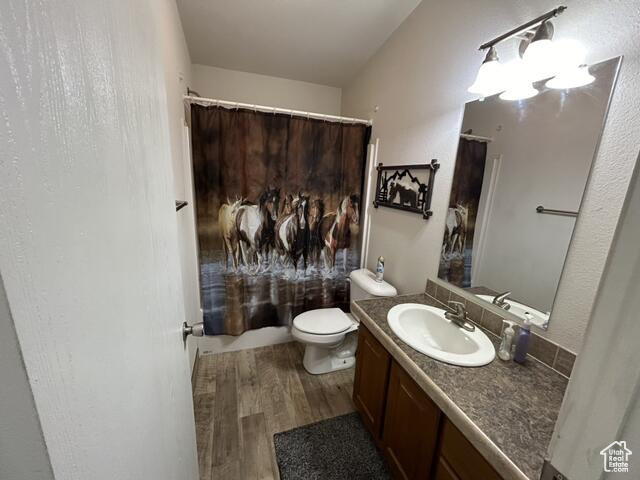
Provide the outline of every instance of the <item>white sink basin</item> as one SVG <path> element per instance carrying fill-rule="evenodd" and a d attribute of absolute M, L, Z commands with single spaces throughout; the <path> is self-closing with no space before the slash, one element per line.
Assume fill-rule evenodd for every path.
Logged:
<path fill-rule="evenodd" d="M 532 324 L 539 327 L 546 329 L 549 321 L 549 315 L 533 308 L 507 298 L 506 303 L 510 305 L 510 307 L 508 311 L 523 320 L 525 319 L 525 313 L 530 313 L 532 316 Z M 479 298 L 490 303 L 493 303 L 494 296 L 486 295 L 475 295 Z"/>
<path fill-rule="evenodd" d="M 433 358 L 453 365 L 470 367 L 486 365 L 495 358 L 495 349 L 493 344 L 485 334 L 478 328 L 470 332 L 458 326 L 445 318 L 445 310 L 422 304 L 407 303 L 394 306 L 389 311 L 387 317 L 390 328 L 401 340 L 419 352 Z"/>

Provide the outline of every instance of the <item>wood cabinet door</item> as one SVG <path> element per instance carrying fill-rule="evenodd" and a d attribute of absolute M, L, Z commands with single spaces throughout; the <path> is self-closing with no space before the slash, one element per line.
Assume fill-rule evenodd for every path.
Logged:
<path fill-rule="evenodd" d="M 429 479 L 433 459 L 435 453 L 441 412 L 427 395 L 397 363 L 392 362 L 383 434 L 384 453 L 393 477 L 397 479 Z"/>
<path fill-rule="evenodd" d="M 369 430 L 378 444 L 380 442 L 391 360 L 389 353 L 361 323 L 358 333 L 358 345 L 356 357 L 356 368 L 354 381 L 353 400 L 356 407 L 360 413 L 364 424 Z"/>
<path fill-rule="evenodd" d="M 439 456 L 436 463 L 433 478 L 433 480 L 460 480 L 453 469 L 442 456 Z"/>
<path fill-rule="evenodd" d="M 440 449 L 438 463 L 436 467 L 436 473 L 442 472 L 441 476 L 435 475 L 436 479 L 447 479 L 452 478 L 462 480 L 473 480 L 477 479 L 490 480 L 502 480 L 502 478 L 487 461 L 452 423 L 448 419 L 444 419 L 441 431 Z M 452 473 L 456 475 L 452 477 L 447 475 Z M 445 471 L 448 467 L 449 473 Z"/>

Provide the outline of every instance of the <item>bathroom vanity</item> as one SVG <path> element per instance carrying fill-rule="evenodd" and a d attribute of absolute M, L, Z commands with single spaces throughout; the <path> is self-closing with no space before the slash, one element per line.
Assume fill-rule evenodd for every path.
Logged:
<path fill-rule="evenodd" d="M 567 379 L 532 358 L 524 366 L 496 359 L 486 366 L 473 368 L 453 366 L 433 359 L 414 350 L 399 339 L 391 330 L 387 321 L 387 312 L 397 304 L 414 303 L 437 306 L 437 301 L 425 294 L 352 302 L 352 312 L 360 324 L 353 399 L 364 423 L 373 436 L 378 447 L 384 454 L 394 478 L 409 479 L 465 480 L 480 479 L 538 479 L 566 386 Z M 498 338 L 487 332 L 492 341 L 497 344 Z"/>

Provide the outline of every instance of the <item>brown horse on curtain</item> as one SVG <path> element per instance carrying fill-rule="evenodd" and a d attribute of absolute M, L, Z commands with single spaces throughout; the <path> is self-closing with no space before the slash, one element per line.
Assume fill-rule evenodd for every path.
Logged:
<path fill-rule="evenodd" d="M 299 259 L 302 255 L 304 268 L 306 270 L 308 261 L 309 245 L 309 196 L 299 194 L 292 202 L 292 206 L 293 210 L 290 214 L 280 218 L 276 224 L 275 231 L 275 240 L 276 248 L 283 261 L 290 260 L 296 270 Z"/>
<path fill-rule="evenodd" d="M 320 235 L 324 242 L 323 251 L 324 260 L 326 268 L 335 268 L 336 255 L 339 249 L 348 249 L 351 243 L 352 228 L 356 231 L 359 223 L 359 197 L 356 195 L 350 195 L 343 199 L 335 213 L 329 213 L 323 216 L 320 226 Z M 346 255 L 345 257 L 345 269 L 346 267 Z"/>
<path fill-rule="evenodd" d="M 311 262 L 315 264 L 319 263 L 323 245 L 323 241 L 320 230 L 325 208 L 322 200 L 318 198 L 312 202 L 309 211 L 309 257 Z"/>
<path fill-rule="evenodd" d="M 281 212 L 280 211 L 279 217 L 283 217 L 292 213 L 293 211 L 293 197 L 291 194 L 287 194 L 284 198 L 284 199 Z"/>

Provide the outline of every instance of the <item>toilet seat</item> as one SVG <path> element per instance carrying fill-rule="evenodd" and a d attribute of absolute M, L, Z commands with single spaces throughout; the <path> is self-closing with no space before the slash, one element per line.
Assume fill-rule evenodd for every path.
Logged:
<path fill-rule="evenodd" d="M 342 333 L 347 331 L 353 327 L 353 323 L 349 317 L 339 308 L 326 308 L 307 311 L 300 314 L 294 318 L 293 323 L 294 327 L 301 332 L 313 335 L 333 335 Z"/>

